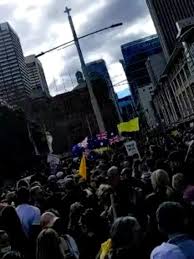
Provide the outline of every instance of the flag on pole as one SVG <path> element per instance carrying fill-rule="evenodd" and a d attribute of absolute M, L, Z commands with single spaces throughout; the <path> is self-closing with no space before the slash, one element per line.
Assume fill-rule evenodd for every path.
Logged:
<path fill-rule="evenodd" d="M 80 143 L 81 147 L 86 148 L 87 148 L 88 144 L 88 137 L 87 137 Z"/>
<path fill-rule="evenodd" d="M 135 118 L 127 122 L 124 122 L 117 125 L 119 133 L 126 132 L 135 132 L 139 131 L 139 118 L 137 118 L 139 117 Z"/>
<path fill-rule="evenodd" d="M 119 143 L 120 141 L 120 136 L 116 135 L 116 137 L 113 132 L 111 135 L 111 138 L 109 140 L 109 144 L 112 145 L 116 143 Z"/>
<path fill-rule="evenodd" d="M 86 159 L 85 155 L 83 155 L 80 163 L 79 172 L 79 176 L 80 176 L 86 180 L 87 180 L 87 172 L 86 163 Z"/>
<path fill-rule="evenodd" d="M 96 135 L 98 140 L 107 140 L 108 136 L 107 132 L 105 131 L 106 132 L 102 132 Z"/>

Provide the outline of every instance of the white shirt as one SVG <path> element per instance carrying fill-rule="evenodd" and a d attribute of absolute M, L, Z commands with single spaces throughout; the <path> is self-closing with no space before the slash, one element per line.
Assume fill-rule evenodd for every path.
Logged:
<path fill-rule="evenodd" d="M 20 219 L 23 229 L 27 236 L 29 236 L 31 228 L 34 225 L 40 225 L 40 220 L 41 214 L 39 208 L 32 206 L 28 204 L 23 204 L 18 206 L 17 205 L 16 211 Z"/>
<path fill-rule="evenodd" d="M 166 243 L 162 243 L 162 244 L 154 249 L 151 254 L 150 259 L 186 259 L 184 255 L 180 249 L 179 248 L 179 247 L 173 244 Z"/>

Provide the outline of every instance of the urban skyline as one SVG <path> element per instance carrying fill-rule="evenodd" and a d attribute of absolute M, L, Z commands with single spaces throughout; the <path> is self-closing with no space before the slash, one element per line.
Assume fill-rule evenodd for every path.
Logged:
<path fill-rule="evenodd" d="M 146 3 L 141 1 L 138 4 L 134 3 L 132 4 L 127 1 L 119 1 L 120 11 L 117 10 L 118 1 L 108 2 L 102 1 L 97 5 L 87 1 L 73 1 L 69 4 L 72 9 L 72 14 L 79 36 L 92 31 L 117 22 L 124 22 L 124 26 L 113 31 L 102 33 L 82 41 L 83 52 L 87 62 L 103 58 L 107 63 L 111 77 L 114 84 L 123 80 L 124 73 L 118 60 L 121 56 L 120 49 L 120 45 L 135 39 L 152 34 L 155 30 L 147 9 Z M 15 1 L 9 0 L 6 1 L 2 0 L 0 6 L 2 11 L 1 20 L 9 21 L 15 29 L 20 37 L 25 55 L 35 54 L 72 39 L 71 32 L 67 23 L 67 18 L 63 12 L 65 6 L 63 1 L 58 1 L 53 8 L 53 1 L 49 0 L 45 0 L 40 3 L 36 3 L 32 1 L 22 4 L 18 3 L 11 4 Z M 62 85 L 64 80 L 67 89 L 72 88 L 69 73 L 73 79 L 75 85 L 75 71 L 80 70 L 80 67 L 74 47 L 54 52 L 40 59 L 43 65 L 47 79 L 52 94 L 58 94 L 64 90 Z M 124 89 L 127 86 L 123 85 L 116 88 L 117 92 Z M 91 15 L 96 21 L 92 24 L 88 18 Z M 58 92 L 57 93 L 53 81 L 57 83 Z M 148 26 L 141 27 L 142 22 Z M 81 5 L 86 8 L 86 10 L 82 10 Z M 112 42 L 111 47 L 109 45 L 110 38 Z M 63 80 L 58 80 L 62 74 Z M 7 10 L 10 2 L 11 9 Z M 141 13 L 141 18 L 138 17 Z M 48 12 L 50 15 L 48 18 Z"/>

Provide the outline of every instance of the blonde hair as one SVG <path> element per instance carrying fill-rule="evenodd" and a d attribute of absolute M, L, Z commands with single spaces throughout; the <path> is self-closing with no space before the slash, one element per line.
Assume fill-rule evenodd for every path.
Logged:
<path fill-rule="evenodd" d="M 161 169 L 154 171 L 151 176 L 151 180 L 154 191 L 155 190 L 163 188 L 167 188 L 170 184 L 170 180 L 167 172 Z"/>

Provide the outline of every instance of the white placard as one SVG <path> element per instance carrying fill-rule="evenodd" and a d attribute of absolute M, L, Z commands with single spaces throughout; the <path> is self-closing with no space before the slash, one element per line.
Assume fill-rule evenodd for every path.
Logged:
<path fill-rule="evenodd" d="M 47 159 L 47 163 L 49 163 L 50 167 L 51 173 L 54 174 L 57 172 L 57 168 L 60 162 L 60 160 L 58 156 L 53 154 L 48 154 Z"/>
<path fill-rule="evenodd" d="M 138 155 L 140 159 L 140 155 L 138 150 L 136 141 L 132 140 L 134 141 L 129 141 L 124 144 L 127 152 L 128 156 L 132 156 L 136 154 L 138 154 Z"/>

